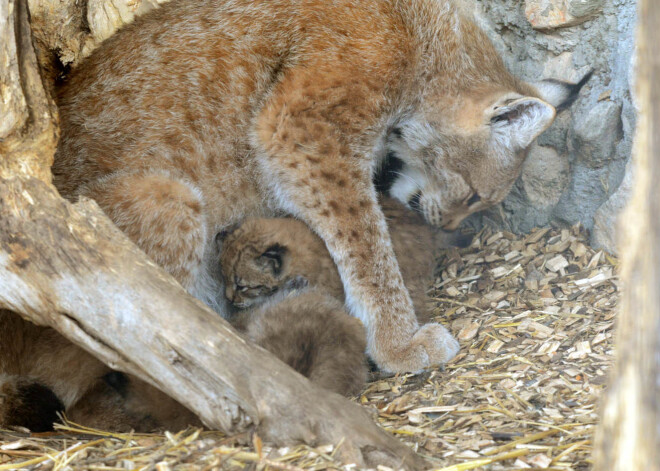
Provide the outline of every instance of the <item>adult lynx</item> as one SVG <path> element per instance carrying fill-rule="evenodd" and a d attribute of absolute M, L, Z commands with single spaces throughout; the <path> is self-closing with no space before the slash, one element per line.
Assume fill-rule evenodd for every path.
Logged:
<path fill-rule="evenodd" d="M 217 259 L 213 236 L 241 219 L 287 212 L 306 222 L 324 240 L 340 272 L 350 312 L 362 320 L 367 330 L 368 352 L 382 370 L 418 371 L 447 357 L 448 332 L 438 324 L 418 325 L 410 297 L 403 284 L 372 179 L 390 149 L 402 160 L 411 182 L 392 189 L 390 194 L 419 209 L 431 223 L 454 228 L 466 214 L 502 200 L 517 177 L 528 146 L 554 120 L 555 108 L 578 89 L 553 82 L 541 87 L 553 93 L 552 105 L 541 99 L 539 89 L 517 80 L 507 71 L 487 37 L 448 0 L 301 0 L 178 0 L 165 4 L 120 30 L 71 73 L 59 96 L 62 136 L 53 168 L 55 183 L 64 196 L 74 199 L 81 195 L 94 197 L 107 214 L 154 260 L 175 276 L 190 292 L 222 312 L 222 289 L 211 271 Z"/>

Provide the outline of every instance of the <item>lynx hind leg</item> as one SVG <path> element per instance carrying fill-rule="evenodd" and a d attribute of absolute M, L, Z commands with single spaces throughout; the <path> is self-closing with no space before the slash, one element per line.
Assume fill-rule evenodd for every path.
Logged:
<path fill-rule="evenodd" d="M 312 289 L 300 291 L 294 291 L 285 296 L 279 295 L 250 313 L 246 333 L 249 338 L 319 386 L 343 395 L 354 395 L 360 392 L 366 383 L 367 367 L 365 354 L 366 342 L 365 331 L 360 321 L 348 315 L 339 301 Z"/>
<path fill-rule="evenodd" d="M 45 432 L 53 429 L 53 424 L 58 418 L 57 414 L 64 411 L 63 404 L 51 389 L 33 379 L 29 378 L 6 375 L 0 375 L 0 428 L 11 426 L 19 426 L 28 428 L 31 432 Z"/>
<path fill-rule="evenodd" d="M 203 201 L 200 193 L 192 183 L 164 172 L 142 172 L 112 174 L 84 188 L 81 194 L 93 198 L 116 225 L 155 262 L 176 278 L 192 295 L 216 308 L 221 298 L 218 294 L 220 288 L 210 281 L 211 277 L 204 264 L 204 252 L 207 247 L 207 234 L 203 213 Z"/>

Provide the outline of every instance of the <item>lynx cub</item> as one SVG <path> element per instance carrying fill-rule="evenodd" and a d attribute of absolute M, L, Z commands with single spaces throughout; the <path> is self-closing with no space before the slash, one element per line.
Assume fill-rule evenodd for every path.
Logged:
<path fill-rule="evenodd" d="M 388 153 L 394 151 L 403 163 L 402 176 L 390 190 L 390 195 L 417 209 L 433 224 L 453 228 L 468 214 L 502 200 L 518 176 L 529 144 L 552 123 L 556 110 L 580 89 L 555 82 L 532 86 L 511 76 L 486 36 L 448 0 L 304 0 L 179 0 L 166 3 L 116 32 L 71 73 L 58 96 L 62 135 L 53 166 L 54 182 L 64 196 L 73 200 L 82 195 L 94 198 L 119 227 L 153 259 L 177 278 L 188 291 L 226 315 L 221 287 L 211 271 L 217 260 L 214 236 L 238 221 L 286 212 L 305 222 L 323 239 L 341 275 L 348 308 L 366 326 L 368 351 L 380 368 L 391 371 L 417 371 L 451 357 L 456 343 L 441 325 L 431 323 L 420 327 L 403 281 L 372 180 Z"/>
<path fill-rule="evenodd" d="M 219 241 L 222 253 L 220 262 L 226 288 L 226 296 L 233 306 L 242 309 L 233 317 L 233 323 L 251 339 L 318 384 L 341 394 L 355 394 L 363 387 L 366 375 L 364 351 L 366 346 L 364 327 L 358 320 L 348 316 L 344 309 L 344 290 L 337 269 L 322 240 L 300 221 L 292 218 L 249 219 L 229 234 L 223 234 Z M 395 254 L 399 261 L 404 281 L 409 289 L 421 324 L 429 320 L 426 291 L 430 284 L 433 269 L 435 233 L 420 216 L 408 210 L 395 200 L 385 199 L 381 204 L 387 220 Z M 458 351 L 458 343 L 447 351 Z"/>
<path fill-rule="evenodd" d="M 335 264 L 323 241 L 302 222 L 292 218 L 259 218 L 248 220 L 226 238 L 218 241 L 222 248 L 221 266 L 225 283 L 225 295 L 232 305 L 242 310 L 261 303 L 277 292 L 301 286 L 301 281 L 322 290 L 337 299 L 345 301 L 343 286 Z M 431 228 L 418 214 L 407 209 L 397 201 L 385 197 L 381 204 L 392 240 L 393 249 L 399 263 L 405 285 L 410 292 L 418 319 L 422 325 L 431 319 L 426 305 L 427 299 L 426 292 L 431 283 L 434 265 L 434 255 L 438 248 L 446 247 L 447 240 Z"/>
<path fill-rule="evenodd" d="M 347 396 L 359 395 L 365 385 L 368 371 L 365 354 L 366 344 L 366 333 L 361 321 L 347 314 L 342 302 L 326 293 L 322 289 L 281 287 L 282 289 L 258 305 L 243 312 L 237 313 L 235 325 L 243 330 L 250 339 L 270 352 L 314 383 L 325 389 Z"/>
<path fill-rule="evenodd" d="M 114 372 L 94 357 L 71 343 L 53 329 L 37 326 L 6 310 L 0 310 L 0 409 L 0 428 L 11 426 L 24 426 L 35 432 L 51 430 L 58 412 L 63 412 L 72 421 L 88 426 L 107 430 L 148 432 L 163 427 L 173 430 L 182 429 L 189 425 L 202 425 L 195 415 L 160 391 L 137 379 Z"/>

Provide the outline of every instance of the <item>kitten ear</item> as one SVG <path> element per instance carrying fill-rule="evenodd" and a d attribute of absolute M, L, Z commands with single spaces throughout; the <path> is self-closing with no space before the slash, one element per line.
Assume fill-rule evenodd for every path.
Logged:
<path fill-rule="evenodd" d="M 222 246 L 227 237 L 233 233 L 241 225 L 237 223 L 226 227 L 218 233 L 216 234 L 215 241 L 218 248 L 222 251 Z"/>
<path fill-rule="evenodd" d="M 592 68 L 578 83 L 574 84 L 554 79 L 547 79 L 533 84 L 539 93 L 542 99 L 554 106 L 558 111 L 568 108 L 577 98 L 580 91 L 593 75 L 594 71 Z"/>
<path fill-rule="evenodd" d="M 266 249 L 260 256 L 258 260 L 264 267 L 271 270 L 273 274 L 277 276 L 281 273 L 285 258 L 288 252 L 287 248 L 279 244 L 274 244 Z"/>
<path fill-rule="evenodd" d="M 507 100 L 503 103 L 496 103 L 490 110 L 490 124 L 492 137 L 499 144 L 516 151 L 527 148 L 535 138 L 548 128 L 553 121 L 556 113 L 553 106 L 537 98 L 531 97 L 523 97 L 512 100 Z"/>

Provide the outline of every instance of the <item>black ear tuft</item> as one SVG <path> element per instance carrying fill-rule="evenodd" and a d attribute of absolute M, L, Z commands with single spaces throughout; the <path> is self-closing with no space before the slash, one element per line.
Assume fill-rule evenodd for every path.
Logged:
<path fill-rule="evenodd" d="M 548 94 L 544 98 L 554 106 L 558 112 L 571 106 L 576 100 L 582 88 L 590 79 L 593 75 L 595 69 L 591 69 L 578 83 L 573 84 L 559 80 L 553 79 L 547 79 L 540 82 L 539 90 L 544 94 Z"/>
<path fill-rule="evenodd" d="M 568 96 L 565 101 L 561 103 L 556 108 L 558 112 L 569 107 L 574 103 L 578 96 L 580 91 L 583 87 L 590 79 L 595 71 L 592 68 L 578 83 L 574 84 L 566 84 L 568 91 Z"/>
<path fill-rule="evenodd" d="M 261 261 L 267 265 L 276 276 L 280 274 L 282 270 L 284 259 L 288 250 L 287 248 L 279 244 L 273 244 L 264 251 L 260 257 L 259 257 Z"/>

